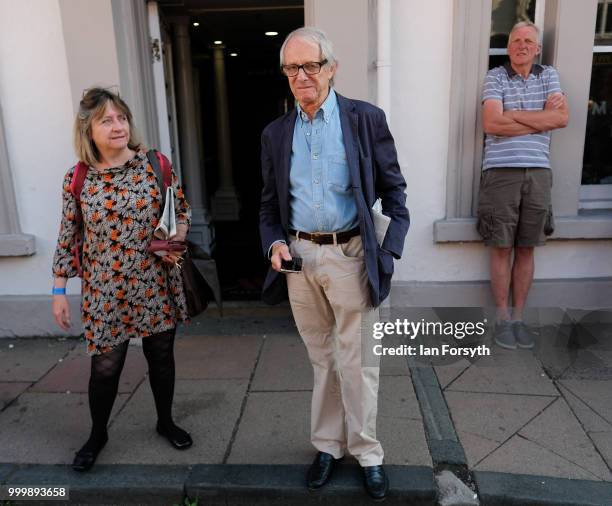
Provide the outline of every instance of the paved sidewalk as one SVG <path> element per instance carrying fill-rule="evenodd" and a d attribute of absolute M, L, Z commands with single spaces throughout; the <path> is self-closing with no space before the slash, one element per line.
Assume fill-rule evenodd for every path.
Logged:
<path fill-rule="evenodd" d="M 87 394 L 89 362 L 82 342 L 76 339 L 0 339 L 0 484 L 70 484 L 72 504 L 179 504 L 183 496 L 200 497 L 198 504 L 370 504 L 362 489 L 355 460 L 347 459 L 326 489 L 311 495 L 303 487 L 304 474 L 315 453 L 309 442 L 309 414 L 313 373 L 287 307 L 226 307 L 224 319 L 217 317 L 214 307 L 180 332 L 176 345 L 177 378 L 174 413 L 177 423 L 191 432 L 195 443 L 189 451 L 177 452 L 155 433 L 155 411 L 141 348 L 136 343 L 130 347 L 109 429 L 110 439 L 92 472 L 79 476 L 67 466 L 89 433 Z M 383 357 L 381 369 L 378 429 L 391 479 L 390 504 L 437 504 L 434 474 L 447 466 L 479 492 L 481 504 L 586 504 L 606 506 L 612 505 L 612 332 L 609 324 L 584 328 L 541 327 L 538 347 L 533 351 L 509 351 L 491 347 L 492 356 L 431 367 L 433 381 L 421 389 L 424 365 L 420 364 L 415 386 L 406 357 Z M 444 409 L 459 449 L 459 462 L 441 462 L 432 429 Z M 437 390 L 445 401 L 432 408 L 424 392 Z"/>

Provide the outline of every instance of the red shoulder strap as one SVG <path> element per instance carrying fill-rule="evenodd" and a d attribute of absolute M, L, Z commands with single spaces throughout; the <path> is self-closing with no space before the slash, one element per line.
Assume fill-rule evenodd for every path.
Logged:
<path fill-rule="evenodd" d="M 77 202 L 77 209 L 80 205 L 80 196 L 83 186 L 86 175 L 89 168 L 85 162 L 79 161 L 76 165 L 72 176 L 70 188 L 72 194 L 75 198 Z"/>
<path fill-rule="evenodd" d="M 161 168 L 162 172 L 163 182 L 165 188 L 169 187 L 172 183 L 171 166 L 170 162 L 161 152 L 157 151 L 155 153 L 160 163 Z"/>

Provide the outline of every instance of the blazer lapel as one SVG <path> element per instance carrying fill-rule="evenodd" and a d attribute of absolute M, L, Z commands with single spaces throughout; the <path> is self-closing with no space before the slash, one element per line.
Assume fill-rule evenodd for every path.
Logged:
<path fill-rule="evenodd" d="M 280 171 L 278 180 L 279 202 L 282 223 L 285 229 L 288 227 L 289 208 L 289 174 L 290 170 L 292 146 L 297 112 L 295 108 L 292 113 L 288 114 L 285 120 L 283 131 L 283 135 L 281 143 L 280 158 Z"/>
<path fill-rule="evenodd" d="M 345 149 L 353 188 L 360 188 L 359 154 L 358 135 L 358 116 L 355 110 L 354 104 L 349 100 L 337 93 L 338 103 L 340 111 L 340 115 L 341 125 Z"/>

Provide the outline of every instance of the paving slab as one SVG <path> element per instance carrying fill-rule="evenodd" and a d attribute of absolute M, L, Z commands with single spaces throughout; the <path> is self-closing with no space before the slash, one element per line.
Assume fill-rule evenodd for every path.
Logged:
<path fill-rule="evenodd" d="M 579 420 L 585 431 L 604 432 L 612 431 L 612 423 L 610 423 L 603 418 L 584 402 L 560 383 L 557 384 L 557 385 L 565 400 L 571 409 L 573 413 Z"/>
<path fill-rule="evenodd" d="M 434 366 L 434 369 L 437 376 L 441 388 L 445 389 L 463 373 L 472 364 L 467 360 L 462 358 L 462 359 L 454 363 Z"/>
<path fill-rule="evenodd" d="M 87 393 L 91 367 L 91 358 L 87 355 L 84 346 L 76 346 L 66 357 L 29 390 L 33 392 L 58 392 Z M 125 364 L 120 377 L 119 393 L 132 393 L 143 380 L 147 372 L 148 368 L 141 346 L 129 346 Z"/>
<path fill-rule="evenodd" d="M 24 393 L 12 404 L 0 414 L 0 462 L 11 463 L 67 464 L 72 462 L 75 453 L 87 439 L 91 425 L 87 394 L 42 393 Z M 116 415 L 129 397 L 125 394 L 120 394 L 114 404 L 112 416 Z"/>
<path fill-rule="evenodd" d="M 596 349 L 589 349 L 585 350 L 578 350 L 572 362 L 566 370 L 562 373 L 561 379 L 578 379 L 608 381 L 612 386 L 612 352 L 606 350 Z"/>
<path fill-rule="evenodd" d="M 310 441 L 310 412 L 311 392 L 250 392 L 245 409 L 227 462 L 231 464 L 266 464 L 272 462 L 279 464 L 305 464 L 311 462 L 316 452 Z"/>
<path fill-rule="evenodd" d="M 363 488 L 359 466 L 343 463 L 336 468 L 328 484 L 323 489 L 316 491 L 307 491 L 304 481 L 308 466 L 292 465 L 264 465 L 260 466 L 238 465 L 214 466 L 195 466 L 186 485 L 187 496 L 206 506 L 228 505 L 237 506 L 294 506 L 317 505 L 352 506 L 371 505 L 372 501 L 366 494 Z M 432 506 L 435 502 L 435 490 L 431 468 L 408 466 L 385 466 L 391 487 L 384 505 L 397 505 Z"/>
<path fill-rule="evenodd" d="M 176 379 L 248 379 L 252 373 L 262 341 L 262 336 L 250 334 L 241 336 L 229 335 L 193 335 L 177 339 L 175 345 Z"/>
<path fill-rule="evenodd" d="M 304 343 L 298 335 L 294 334 L 286 335 L 272 335 L 266 337 L 259 362 L 251 386 L 251 391 L 271 391 L 312 390 L 313 384 L 313 372 Z"/>
<path fill-rule="evenodd" d="M 247 310 L 241 314 L 234 316 L 229 316 L 219 317 L 213 314 L 207 314 L 199 316 L 193 320 L 190 324 L 179 326 L 179 336 L 200 335 L 256 335 L 285 334 L 297 332 L 296 326 L 292 316 L 288 314 L 277 317 L 270 317 L 260 316 L 258 310 Z"/>
<path fill-rule="evenodd" d="M 612 474 L 595 447 L 570 409 L 564 399 L 558 398 L 540 414 L 519 431 L 520 435 L 548 449 L 570 461 L 586 469 L 601 479 L 608 481 L 612 480 Z"/>
<path fill-rule="evenodd" d="M 561 376 L 574 361 L 579 350 L 575 348 L 568 347 L 569 336 L 559 330 L 558 326 L 547 326 L 540 329 L 540 338 L 538 342 L 538 346 L 533 350 L 534 354 L 541 363 L 543 368 L 547 372 L 549 376 L 556 379 Z"/>
<path fill-rule="evenodd" d="M 432 465 L 424 430 L 419 405 L 409 377 L 403 376 L 380 376 L 379 397 L 377 423 L 377 433 L 385 454 L 385 464 L 412 465 L 432 466 Z"/>
<path fill-rule="evenodd" d="M 471 366 L 456 380 L 448 387 L 446 391 L 457 391 L 503 393 L 534 395 L 558 395 L 558 391 L 537 360 L 528 350 L 502 350 L 497 346 L 490 356 L 483 357 Z"/>
<path fill-rule="evenodd" d="M 80 341 L 72 339 L 52 338 L 48 339 L 30 338 L 26 339 L 0 339 L 0 381 L 27 382 L 33 382 L 38 380 L 59 362 L 57 361 L 65 356 Z"/>
<path fill-rule="evenodd" d="M 458 430 L 457 434 L 465 452 L 467 458 L 467 462 L 471 465 L 475 465 L 477 463 L 500 446 L 500 442 L 489 439 L 482 436 L 465 431 Z"/>
<path fill-rule="evenodd" d="M 384 355 L 380 357 L 380 376 L 410 376 L 410 371 L 405 356 L 397 355 Z M 398 347 L 398 346 L 410 343 L 404 338 L 396 336 L 385 336 L 381 341 L 369 340 L 370 343 L 381 344 L 386 348 Z"/>
<path fill-rule="evenodd" d="M 520 436 L 515 435 L 474 467 L 475 470 L 484 471 L 492 471 L 508 473 L 538 475 L 572 479 L 579 479 L 601 481 L 599 477 L 591 473 L 587 470 L 541 446 Z"/>
<path fill-rule="evenodd" d="M 143 383 L 111 425 L 109 433 L 109 442 L 99 458 L 99 463 L 118 464 L 135 464 L 139 463 L 176 465 L 202 463 L 218 463 L 222 462 L 236 422 L 240 414 L 241 404 L 247 388 L 247 380 L 177 380 L 176 384 L 173 411 L 175 422 L 190 433 L 194 441 L 194 446 L 184 451 L 177 451 L 163 438 L 156 433 L 155 428 L 157 418 L 152 393 L 148 383 Z"/>
<path fill-rule="evenodd" d="M 513 435 L 528 422 L 546 408 L 556 398 L 552 397 L 498 394 L 488 394 L 447 391 L 445 397 L 448 405 L 457 431 L 478 435 L 490 440 L 501 443 Z M 475 462 L 469 461 L 472 466 Z"/>
<path fill-rule="evenodd" d="M 70 502 L 63 504 L 127 505 L 136 504 L 145 505 L 160 505 L 183 504 L 184 485 L 190 471 L 187 466 L 117 465 L 107 466 L 96 464 L 92 471 L 85 473 L 77 473 L 67 466 L 22 466 L 10 477 L 11 485 L 69 486 Z M 48 500 L 39 504 L 49 504 Z M 29 501 L 25 504 L 36 504 Z M 54 501 L 50 504 L 59 504 Z"/>
<path fill-rule="evenodd" d="M 474 474 L 482 504 L 488 506 L 607 506 L 612 504 L 612 484 L 601 482 L 578 480 L 567 480 L 548 477 L 517 474 L 512 475 L 493 472 L 476 471 Z"/>
<path fill-rule="evenodd" d="M 612 431 L 607 432 L 589 432 L 588 435 L 591 439 L 599 452 L 602 456 L 606 462 L 608 467 L 612 469 Z"/>
<path fill-rule="evenodd" d="M 583 380 L 571 379 L 573 380 L 561 380 L 559 383 L 579 398 L 592 409 L 609 423 L 612 423 L 612 383 L 609 381 Z"/>
<path fill-rule="evenodd" d="M 0 382 L 0 411 L 11 402 L 27 389 L 32 384 L 29 382 Z"/>

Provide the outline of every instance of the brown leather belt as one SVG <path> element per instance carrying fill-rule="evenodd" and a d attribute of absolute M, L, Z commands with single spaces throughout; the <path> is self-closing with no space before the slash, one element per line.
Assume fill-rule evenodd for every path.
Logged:
<path fill-rule="evenodd" d="M 290 229 L 289 234 L 293 235 L 298 239 L 302 239 L 310 241 L 320 245 L 329 244 L 343 244 L 348 242 L 351 238 L 360 235 L 359 227 L 354 227 L 356 228 L 347 231 L 334 233 L 309 233 Z"/>

